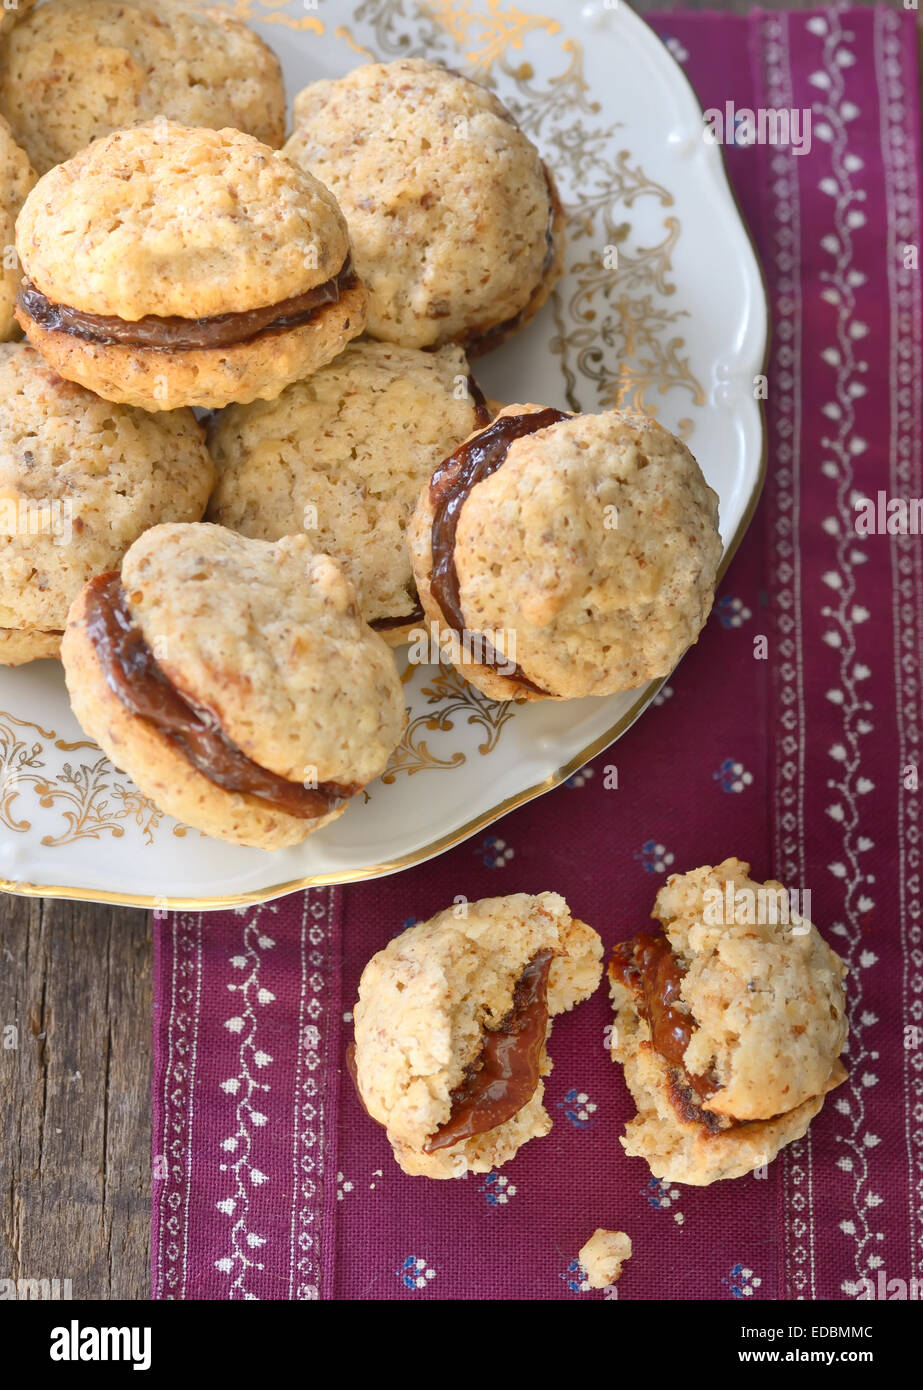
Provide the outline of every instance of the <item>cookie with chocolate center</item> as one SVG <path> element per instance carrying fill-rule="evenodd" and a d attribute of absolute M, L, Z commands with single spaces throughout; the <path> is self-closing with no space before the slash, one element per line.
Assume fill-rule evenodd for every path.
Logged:
<path fill-rule="evenodd" d="M 718 865 L 671 876 L 656 898 L 653 916 L 660 924 L 616 946 L 608 971 L 615 1017 L 611 1048 L 613 1059 L 621 1063 L 638 1111 L 621 1142 L 629 1155 L 645 1157 L 657 1178 L 698 1185 L 740 1176 L 771 1161 L 783 1146 L 803 1136 L 830 1091 L 847 1077 L 840 1056 L 846 1041 L 845 966 L 779 882 L 757 883 L 749 878 L 749 865 L 731 858 Z"/>
<path fill-rule="evenodd" d="M 350 225 L 357 267 L 370 292 L 368 331 L 376 338 L 420 349 L 457 341 L 472 356 L 502 342 L 536 315 L 563 270 L 564 216 L 551 173 L 505 106 L 487 89 L 456 72 L 422 59 L 403 59 L 392 63 L 363 65 L 342 79 L 314 82 L 294 99 L 294 132 L 283 149 L 293 160 L 325 182 L 339 199 Z"/>
<path fill-rule="evenodd" d="M 462 902 L 403 932 L 371 959 L 362 974 L 354 1013 L 355 1039 L 348 1060 L 360 1099 L 371 1118 L 385 1127 L 398 1165 L 408 1174 L 443 1179 L 490 1171 L 510 1159 L 527 1140 L 549 1133 L 552 1122 L 543 1105 L 544 1079 L 552 1065 L 545 1046 L 552 1018 L 592 995 L 601 977 L 602 942 L 594 930 L 573 916 L 561 896 L 547 892 Z"/>
<path fill-rule="evenodd" d="M 83 728 L 162 810 L 209 834 L 236 844 L 272 849 L 293 845 L 343 813 L 352 797 L 382 772 L 404 729 L 405 713 L 400 677 L 390 648 L 361 620 L 353 588 L 335 561 L 314 551 L 306 536 L 288 537 L 276 544 L 245 538 L 214 524 L 155 526 L 130 548 L 119 572 L 100 575 L 83 589 L 72 606 L 61 649 L 72 707 Z"/>
<path fill-rule="evenodd" d="M 24 277 L 15 314 L 30 340 L 59 374 L 109 399 L 155 410 L 272 398 L 337 355 L 364 327 L 366 293 L 352 266 L 347 226 L 333 196 L 316 180 L 249 135 L 233 130 L 214 131 L 157 120 L 108 135 L 44 176 L 28 196 L 17 223 L 17 248 Z"/>
<path fill-rule="evenodd" d="M 721 547 L 716 499 L 688 448 L 651 418 L 621 412 L 576 416 L 536 405 L 510 405 L 443 462 L 421 493 L 407 533 L 416 583 L 425 614 L 446 653 L 473 685 L 495 699 L 575 698 L 628 691 L 669 672 L 698 635 L 711 607 Z"/>
<path fill-rule="evenodd" d="M 85 582 L 100 572 L 117 569 L 130 545 L 150 527 L 165 522 L 196 522 L 202 517 L 215 476 L 202 429 L 191 410 L 152 414 L 126 405 L 114 405 L 57 376 L 28 344 L 17 343 L 0 345 L 0 664 L 13 665 L 58 653 L 69 606 Z"/>
<path fill-rule="evenodd" d="M 136 122 L 160 116 L 191 126 L 240 129 L 277 149 L 284 137 L 286 110 L 283 76 L 277 56 L 251 29 L 219 10 L 205 10 L 174 0 L 50 0 L 22 21 L 0 49 L 0 111 L 7 117 L 40 174 L 69 159 L 94 140 Z"/>
<path fill-rule="evenodd" d="M 305 531 L 317 548 L 339 558 L 356 587 L 363 616 L 394 645 L 422 618 L 403 533 L 421 487 L 440 460 L 489 417 L 462 350 L 453 346 L 429 353 L 362 339 L 306 381 L 291 384 L 275 401 L 232 406 L 212 419 L 208 442 L 219 470 L 219 481 L 209 507 L 209 518 L 244 534 L 270 540 Z"/>

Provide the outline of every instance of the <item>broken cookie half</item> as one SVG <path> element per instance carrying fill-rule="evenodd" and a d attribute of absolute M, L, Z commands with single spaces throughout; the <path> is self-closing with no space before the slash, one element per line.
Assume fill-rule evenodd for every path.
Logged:
<path fill-rule="evenodd" d="M 610 1054 L 624 1066 L 625 1079 L 638 1110 L 621 1141 L 627 1155 L 645 1157 L 655 1177 L 697 1186 L 740 1176 L 769 1163 L 782 1147 L 802 1137 L 830 1091 L 848 1076 L 839 1057 L 848 1035 L 843 981 L 848 969 L 811 923 L 793 907 L 793 896 L 778 883 L 757 884 L 749 878 L 749 864 L 732 859 L 671 877 L 658 894 L 652 916 L 661 923 L 616 946 L 608 971 L 615 1017 Z"/>
<path fill-rule="evenodd" d="M 407 929 L 370 960 L 363 973 L 354 1012 L 355 1039 L 349 1060 L 358 1094 L 369 1115 L 385 1127 L 398 1164 L 407 1174 L 449 1178 L 491 1171 L 510 1159 L 526 1141 L 550 1132 L 552 1122 L 543 1105 L 544 1078 L 552 1068 L 545 1046 L 552 1018 L 590 996 L 601 980 L 602 941 L 590 927 L 573 917 L 560 895 L 544 892 L 458 903 L 427 921 Z"/>

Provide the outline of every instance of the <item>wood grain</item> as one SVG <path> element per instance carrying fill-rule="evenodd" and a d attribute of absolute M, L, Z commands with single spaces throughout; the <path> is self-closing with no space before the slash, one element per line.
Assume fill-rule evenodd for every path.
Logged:
<path fill-rule="evenodd" d="M 148 1298 L 149 1290 L 151 1020 L 151 938 L 147 912 L 0 896 L 0 1112 L 3 1140 L 0 1152 L 0 1279 L 71 1279 L 74 1298 Z M 10 1025 L 18 1029 L 18 1047 L 7 1047 Z"/>

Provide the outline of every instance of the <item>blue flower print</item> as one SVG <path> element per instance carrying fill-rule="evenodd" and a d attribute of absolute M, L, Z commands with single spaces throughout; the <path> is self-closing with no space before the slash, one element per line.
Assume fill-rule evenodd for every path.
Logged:
<path fill-rule="evenodd" d="M 755 1276 L 752 1270 L 739 1263 L 732 1268 L 729 1277 L 723 1277 L 721 1282 L 729 1286 L 733 1297 L 738 1298 L 751 1297 L 756 1289 L 760 1287 L 762 1282 L 761 1278 Z"/>
<path fill-rule="evenodd" d="M 502 868 L 514 857 L 514 849 L 507 845 L 505 841 L 495 836 L 488 836 L 476 852 L 481 854 L 485 865 L 490 868 Z"/>
<path fill-rule="evenodd" d="M 674 862 L 675 854 L 667 851 L 664 845 L 648 839 L 642 846 L 640 853 L 636 853 L 634 857 L 641 860 L 646 871 L 653 873 L 660 874 L 667 872 Z"/>
<path fill-rule="evenodd" d="M 559 1277 L 564 1280 L 569 1290 L 574 1293 L 582 1293 L 588 1291 L 590 1286 L 586 1278 L 585 1272 L 577 1259 L 572 1259 L 566 1269 Z"/>
<path fill-rule="evenodd" d="M 405 1287 L 415 1292 L 427 1287 L 429 1283 L 436 1275 L 435 1269 L 431 1268 L 425 1259 L 411 1255 L 406 1258 L 400 1268 L 395 1272 L 401 1280 Z"/>
<path fill-rule="evenodd" d="M 516 1186 L 510 1182 L 509 1178 L 499 1175 L 496 1171 L 492 1171 L 486 1177 L 484 1181 L 478 1188 L 478 1192 L 483 1193 L 488 1204 L 494 1207 L 506 1205 L 517 1192 Z"/>
<path fill-rule="evenodd" d="M 566 1094 L 562 1101 L 557 1102 L 557 1108 L 563 1109 L 567 1118 L 575 1128 L 585 1129 L 590 1126 L 594 1113 L 597 1109 L 597 1105 L 589 1099 L 588 1094 L 575 1088 L 571 1088 Z"/>
<path fill-rule="evenodd" d="M 669 1209 L 680 1197 L 680 1192 L 678 1188 L 669 1186 L 664 1180 L 651 1177 L 647 1187 L 642 1192 L 652 1207 L 659 1210 Z"/>
<path fill-rule="evenodd" d="M 752 612 L 746 607 L 741 599 L 730 596 L 724 596 L 717 601 L 714 610 L 723 628 L 728 629 L 739 628 L 752 616 Z"/>
<path fill-rule="evenodd" d="M 743 764 L 729 757 L 723 761 L 718 771 L 713 774 L 713 778 L 718 781 L 723 791 L 730 794 L 743 792 L 753 781 L 753 774 L 745 769 Z"/>

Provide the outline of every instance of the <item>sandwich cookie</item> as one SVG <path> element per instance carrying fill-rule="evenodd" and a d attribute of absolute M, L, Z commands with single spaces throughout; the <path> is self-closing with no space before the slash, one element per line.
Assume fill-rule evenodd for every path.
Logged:
<path fill-rule="evenodd" d="M 441 464 L 420 494 L 407 534 L 417 588 L 426 617 L 438 629 L 441 646 L 473 685 L 494 699 L 580 698 L 615 694 L 667 674 L 700 632 L 710 610 L 721 552 L 717 500 L 686 445 L 648 417 L 619 412 L 574 416 L 536 405 L 510 405 Z"/>
<path fill-rule="evenodd" d="M 552 1019 L 592 995 L 601 978 L 602 943 L 594 930 L 574 917 L 561 896 L 547 892 L 462 902 L 401 933 L 369 961 L 362 975 L 354 1013 L 355 1039 L 347 1058 L 361 1102 L 371 1117 L 385 1127 L 397 1163 L 408 1174 L 443 1179 L 490 1171 L 509 1160 L 526 1141 L 549 1133 L 553 1122 L 543 1106 L 544 1079 L 552 1066 L 545 1047 Z"/>
<path fill-rule="evenodd" d="M 156 121 L 104 137 L 41 178 L 27 199 L 17 223 L 17 248 L 25 279 L 19 294 L 17 317 L 28 337 L 57 372 L 108 399 L 156 410 L 272 398 L 337 355 L 364 327 L 366 294 L 352 267 L 347 225 L 333 197 L 321 184 L 253 137 L 234 130 L 211 131 Z"/>
<path fill-rule="evenodd" d="M 170 0 L 49 0 L 17 26 L 0 51 L 0 110 L 8 118 L 39 174 L 66 161 L 91 142 L 117 129 L 160 116 L 190 126 L 239 129 L 278 149 L 285 134 L 286 104 L 281 65 L 272 50 L 249 28 L 216 9 L 202 10 Z"/>
<path fill-rule="evenodd" d="M 770 1162 L 782 1147 L 802 1137 L 830 1091 L 847 1078 L 840 1056 L 848 1036 L 844 984 L 847 968 L 808 919 L 792 910 L 790 893 L 778 882 L 757 883 L 749 878 L 749 865 L 735 858 L 670 877 L 658 895 L 652 916 L 660 925 L 616 946 L 608 972 L 615 1018 L 611 1048 L 613 1060 L 620 1062 L 638 1111 L 621 1141 L 627 1154 L 645 1158 L 656 1178 L 696 1185 L 738 1177 Z"/>
<path fill-rule="evenodd" d="M 154 526 L 130 548 L 119 572 L 100 575 L 83 589 L 72 606 L 61 650 L 72 707 L 83 728 L 161 809 L 205 833 L 237 844 L 275 849 L 293 845 L 342 814 L 351 799 L 383 771 L 404 730 L 405 713 L 401 682 L 391 649 L 360 619 L 354 590 L 335 561 L 314 551 L 307 536 L 288 537 L 275 544 L 243 537 L 213 524 Z"/>

